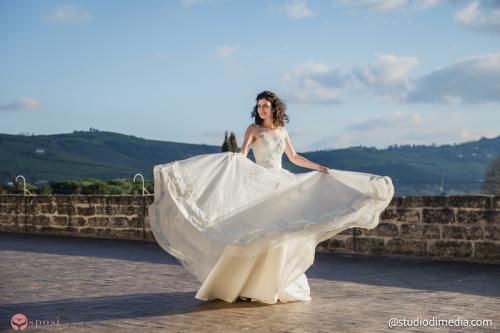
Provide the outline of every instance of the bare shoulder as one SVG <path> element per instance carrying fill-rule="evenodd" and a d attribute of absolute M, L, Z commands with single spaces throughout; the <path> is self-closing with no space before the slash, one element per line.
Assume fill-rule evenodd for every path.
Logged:
<path fill-rule="evenodd" d="M 250 124 L 247 128 L 246 131 L 252 134 L 256 132 L 257 131 L 257 127 L 255 123 Z"/>

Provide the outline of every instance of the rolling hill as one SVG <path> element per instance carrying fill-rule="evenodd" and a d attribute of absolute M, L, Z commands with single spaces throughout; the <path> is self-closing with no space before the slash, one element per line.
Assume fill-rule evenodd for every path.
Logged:
<path fill-rule="evenodd" d="M 22 174 L 31 183 L 43 180 L 57 180 L 91 178 L 101 179 L 130 178 L 138 171 L 151 180 L 153 166 L 202 154 L 220 152 L 219 146 L 150 140 L 117 133 L 100 131 L 77 131 L 67 134 L 43 135 L 18 135 L 0 134 L 0 181 L 4 183 L 12 180 L 12 176 Z M 435 146 L 414 145 L 392 146 L 386 149 L 379 149 L 364 146 L 300 153 L 306 158 L 334 169 L 357 171 L 390 176 L 394 181 L 398 194 L 415 193 L 439 194 L 440 181 L 444 181 L 444 191 L 449 193 L 458 192 L 473 192 L 478 190 L 487 167 L 500 153 L 500 136 L 493 138 L 484 138 L 459 144 Z M 305 172 L 309 170 L 292 165 L 284 155 L 284 167 L 293 172 Z"/>

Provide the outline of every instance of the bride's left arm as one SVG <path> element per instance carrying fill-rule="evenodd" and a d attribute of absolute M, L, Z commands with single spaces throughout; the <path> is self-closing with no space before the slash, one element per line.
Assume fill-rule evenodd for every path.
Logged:
<path fill-rule="evenodd" d="M 329 173 L 328 168 L 313 162 L 298 154 L 296 152 L 292 145 L 287 131 L 284 128 L 285 132 L 285 152 L 289 160 L 296 165 L 314 170 L 324 173 Z"/>

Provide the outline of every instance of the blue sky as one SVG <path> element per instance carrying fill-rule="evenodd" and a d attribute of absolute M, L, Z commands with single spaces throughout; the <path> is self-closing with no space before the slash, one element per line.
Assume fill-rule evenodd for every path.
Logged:
<path fill-rule="evenodd" d="M 150 1 L 0 1 L 0 132 L 45 134 L 66 133 L 91 127 L 152 139 L 194 143 L 220 144 L 225 130 L 234 131 L 240 144 L 245 129 L 252 121 L 250 114 L 256 94 L 263 90 L 273 90 L 287 102 L 290 123 L 286 125 L 296 150 L 303 151 L 363 145 L 383 148 L 392 144 L 432 144 L 456 143 L 500 135 L 500 0 L 461 1 L 457 0 L 256 1 L 216 0 Z"/>

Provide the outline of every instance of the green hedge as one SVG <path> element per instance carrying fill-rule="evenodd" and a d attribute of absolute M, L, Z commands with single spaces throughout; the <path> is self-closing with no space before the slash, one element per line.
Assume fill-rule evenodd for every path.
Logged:
<path fill-rule="evenodd" d="M 57 194 L 93 195 L 142 195 L 142 187 L 140 181 L 132 182 L 132 180 L 116 179 L 106 181 L 95 179 L 83 179 L 81 180 L 73 180 L 57 181 L 40 184 L 27 184 L 27 190 L 34 194 L 40 194 L 44 195 Z M 0 184 L 0 194 L 23 194 L 23 187 L 20 183 L 14 185 Z M 146 180 L 144 187 L 152 194 L 154 191 L 154 185 L 152 180 L 150 181 Z"/>

